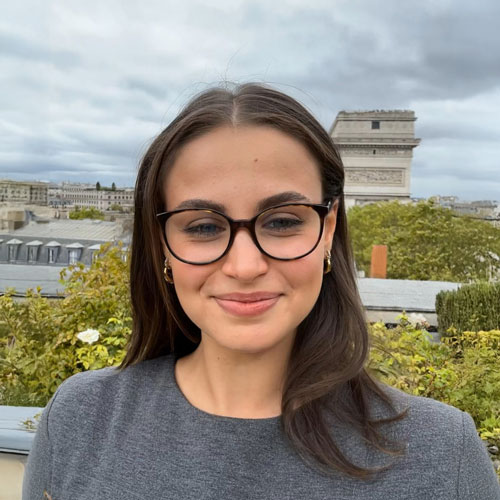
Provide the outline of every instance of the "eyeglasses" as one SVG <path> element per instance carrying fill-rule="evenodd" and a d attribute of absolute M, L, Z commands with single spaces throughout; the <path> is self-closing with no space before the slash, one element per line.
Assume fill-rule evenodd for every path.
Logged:
<path fill-rule="evenodd" d="M 218 211 L 200 208 L 178 210 L 160 213 L 156 215 L 161 226 L 167 247 L 174 257 L 185 263 L 197 265 L 210 264 L 220 259 L 229 252 L 238 229 L 247 228 L 254 243 L 262 253 L 274 259 L 287 261 L 301 258 L 311 253 L 317 246 L 322 236 L 324 221 L 332 206 L 332 200 L 325 205 L 319 204 L 284 204 L 271 207 L 261 212 L 251 219 L 235 220 Z"/>

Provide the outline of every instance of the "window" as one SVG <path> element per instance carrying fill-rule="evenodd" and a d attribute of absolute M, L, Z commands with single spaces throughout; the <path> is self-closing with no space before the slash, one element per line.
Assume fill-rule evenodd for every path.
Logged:
<path fill-rule="evenodd" d="M 9 258 L 8 256 L 9 261 L 15 261 L 17 257 L 18 247 L 18 245 L 16 244 L 10 244 L 9 247 Z"/>
<path fill-rule="evenodd" d="M 37 261 L 38 251 L 39 246 L 31 246 L 29 247 L 28 248 L 28 262 L 33 263 Z"/>
<path fill-rule="evenodd" d="M 79 249 L 69 249 L 69 264 L 74 264 L 78 262 L 79 254 Z"/>
<path fill-rule="evenodd" d="M 56 247 L 51 247 L 49 248 L 48 249 L 48 263 L 55 263 L 57 259 L 58 248 Z"/>
<path fill-rule="evenodd" d="M 92 263 L 96 262 L 98 258 L 98 251 L 95 250 L 90 252 L 90 259 Z"/>
<path fill-rule="evenodd" d="M 380 129 L 380 121 L 372 121 L 371 124 L 371 128 L 374 129 Z"/>

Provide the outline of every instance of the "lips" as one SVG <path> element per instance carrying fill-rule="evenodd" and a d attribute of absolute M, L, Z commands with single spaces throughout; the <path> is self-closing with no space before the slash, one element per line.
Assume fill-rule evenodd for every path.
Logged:
<path fill-rule="evenodd" d="M 219 295 L 215 296 L 216 299 L 227 300 L 242 302 L 254 302 L 271 299 L 278 297 L 281 293 L 267 292 L 255 292 L 251 293 L 232 293 Z"/>
<path fill-rule="evenodd" d="M 215 297 L 214 298 L 218 305 L 226 312 L 239 316 L 254 316 L 262 313 L 273 307 L 278 301 L 281 295 L 281 294 L 266 292 L 257 292 L 250 294 L 246 294 L 236 293 L 220 295 Z"/>

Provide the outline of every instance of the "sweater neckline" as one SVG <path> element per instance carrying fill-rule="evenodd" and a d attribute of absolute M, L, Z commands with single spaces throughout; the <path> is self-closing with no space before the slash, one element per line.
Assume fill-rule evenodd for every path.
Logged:
<path fill-rule="evenodd" d="M 276 425 L 280 423 L 281 419 L 281 415 L 273 417 L 257 418 L 245 418 L 226 416 L 209 413 L 193 405 L 185 396 L 177 382 L 175 374 L 175 365 L 177 360 L 175 356 L 171 354 L 169 362 L 169 372 L 175 394 L 175 398 L 179 403 L 182 408 L 184 414 L 189 416 L 214 422 L 248 425 Z"/>

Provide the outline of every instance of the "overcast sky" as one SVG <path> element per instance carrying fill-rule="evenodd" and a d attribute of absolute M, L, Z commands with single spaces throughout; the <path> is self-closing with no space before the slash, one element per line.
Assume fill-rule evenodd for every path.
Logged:
<path fill-rule="evenodd" d="M 328 130 L 339 110 L 390 109 L 413 109 L 417 115 L 416 136 L 423 140 L 413 153 L 411 196 L 455 195 L 468 200 L 500 199 L 500 8 L 499 0 L 291 0 L 231 0 L 170 2 L 163 0 L 50 1 L 20 0 L 3 2 L 0 23 L 0 178 L 98 182 L 105 185 L 133 186 L 139 160 L 148 144 L 196 92 L 227 79 L 233 82 L 256 81 L 269 83 L 301 100 Z"/>

